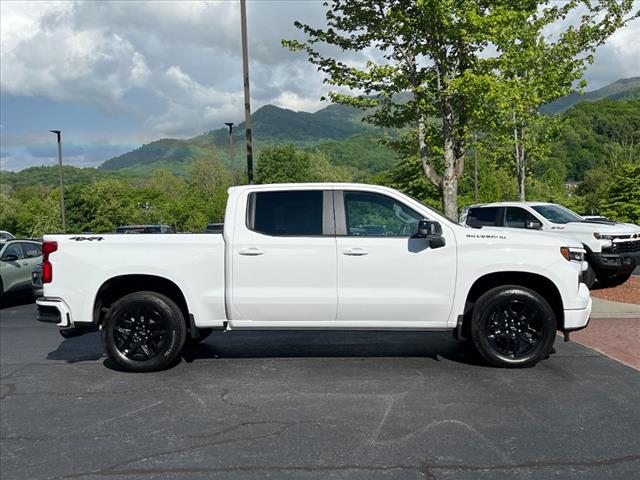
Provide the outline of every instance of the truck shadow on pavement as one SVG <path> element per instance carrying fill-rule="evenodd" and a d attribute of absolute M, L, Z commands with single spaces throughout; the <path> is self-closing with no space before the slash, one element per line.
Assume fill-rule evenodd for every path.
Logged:
<path fill-rule="evenodd" d="M 437 361 L 444 359 L 458 363 L 481 366 L 487 366 L 482 358 L 478 355 L 469 341 L 456 341 L 450 332 L 396 332 L 364 331 L 237 331 L 235 332 L 214 332 L 202 343 L 184 346 L 181 358 L 174 366 L 183 361 L 189 363 L 218 358 L 277 358 L 350 357 L 422 357 Z M 47 355 L 47 359 L 73 363 L 98 360 L 104 357 L 100 334 L 95 332 L 78 337 L 64 339 L 56 349 Z M 107 368 L 118 370 L 120 369 L 107 359 L 103 362 Z"/>
<path fill-rule="evenodd" d="M 482 359 L 477 355 L 470 342 L 454 340 L 450 332 L 346 331 L 277 331 L 214 332 L 202 343 L 186 346 L 181 357 L 187 363 L 212 358 L 285 358 L 298 357 L 302 358 L 325 357 L 423 357 L 438 361 L 442 358 L 462 363 L 477 365 L 483 364 Z"/>

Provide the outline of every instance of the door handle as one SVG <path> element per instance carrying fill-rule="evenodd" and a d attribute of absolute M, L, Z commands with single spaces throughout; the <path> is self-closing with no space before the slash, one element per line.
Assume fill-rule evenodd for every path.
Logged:
<path fill-rule="evenodd" d="M 24 266 L 28 266 L 30 264 L 27 262 L 22 262 L 21 264 Z"/>
<path fill-rule="evenodd" d="M 355 247 L 343 251 L 343 255 L 352 256 L 364 256 L 368 254 L 368 253 L 365 249 L 357 247 Z"/>
<path fill-rule="evenodd" d="M 253 247 L 249 248 L 245 249 L 239 250 L 239 255 L 248 256 L 258 256 L 263 254 L 264 252 L 261 250 L 257 248 Z"/>

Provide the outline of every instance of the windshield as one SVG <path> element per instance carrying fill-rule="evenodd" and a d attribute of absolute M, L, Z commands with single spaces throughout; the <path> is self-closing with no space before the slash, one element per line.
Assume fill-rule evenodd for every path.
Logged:
<path fill-rule="evenodd" d="M 583 221 L 582 217 L 569 210 L 556 205 L 540 205 L 536 206 L 532 206 L 533 209 L 542 215 L 548 220 L 553 223 L 560 224 L 565 224 L 571 222 L 579 222 Z"/>

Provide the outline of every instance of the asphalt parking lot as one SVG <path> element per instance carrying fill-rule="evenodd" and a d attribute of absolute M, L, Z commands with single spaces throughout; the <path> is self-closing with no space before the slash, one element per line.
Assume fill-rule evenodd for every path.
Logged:
<path fill-rule="evenodd" d="M 1 388 L 0 476 L 3 480 L 59 478 L 70 479 L 130 478 L 317 479 L 636 479 L 640 468 L 640 373 L 576 343 L 556 342 L 556 353 L 533 369 L 509 370 L 484 367 L 464 342 L 456 342 L 445 333 L 313 332 L 218 333 L 187 353 L 175 368 L 155 374 L 132 374 L 115 371 L 105 364 L 98 333 L 64 340 L 53 326 L 36 323 L 33 304 L 8 307 L 0 311 L 0 362 Z"/>

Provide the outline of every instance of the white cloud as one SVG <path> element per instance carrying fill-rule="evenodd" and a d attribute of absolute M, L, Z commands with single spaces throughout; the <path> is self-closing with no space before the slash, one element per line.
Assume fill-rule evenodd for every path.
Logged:
<path fill-rule="evenodd" d="M 239 5 L 237 1 L 129 1 L 31 2 L 2 1 L 0 5 L 0 28 L 2 93 L 8 96 L 27 96 L 90 106 L 104 112 L 120 112 L 140 120 L 140 136 L 190 136 L 221 126 L 226 121 L 241 122 L 243 114 Z M 291 53 L 279 45 L 282 38 L 302 38 L 302 34 L 292 25 L 296 19 L 318 26 L 324 25 L 323 1 L 297 0 L 248 2 L 249 40 L 252 99 L 253 111 L 268 103 L 295 110 L 313 111 L 323 106 L 319 99 L 328 89 L 315 67 L 308 63 L 304 55 Z M 613 36 L 596 54 L 596 63 L 586 72 L 591 89 L 623 77 L 640 75 L 640 21 L 636 20 Z M 339 53 L 360 66 L 368 59 L 380 60 L 378 52 L 368 49 L 361 52 Z"/>

